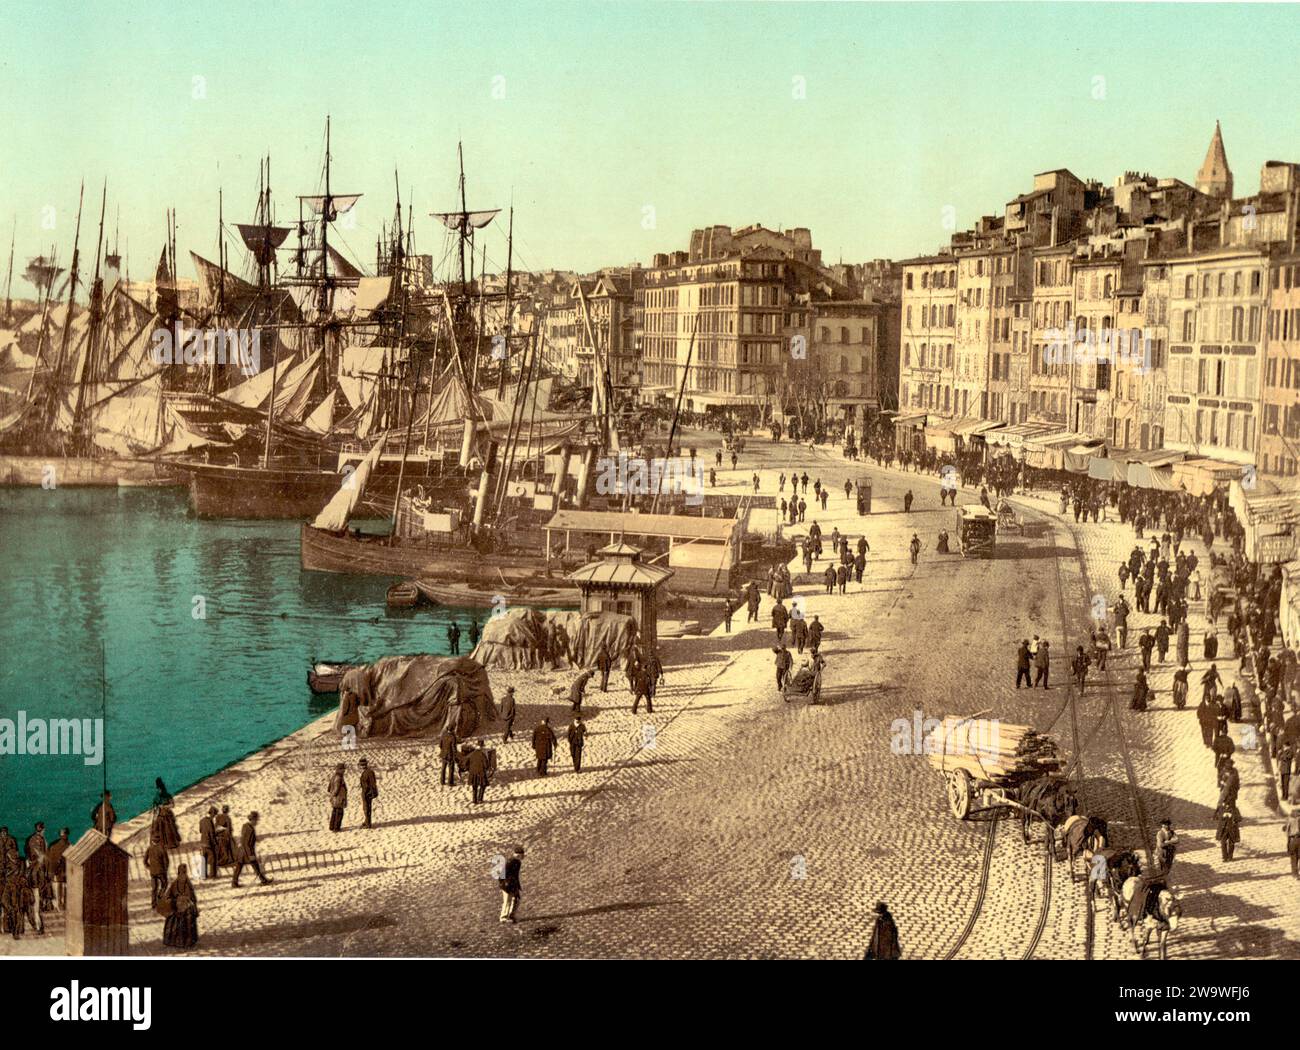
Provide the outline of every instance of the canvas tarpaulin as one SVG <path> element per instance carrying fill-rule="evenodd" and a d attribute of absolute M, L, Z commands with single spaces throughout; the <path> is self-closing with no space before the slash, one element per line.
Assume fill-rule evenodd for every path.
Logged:
<path fill-rule="evenodd" d="M 569 641 L 569 652 L 558 657 L 557 664 L 584 667 L 594 666 L 603 643 L 618 666 L 623 665 L 636 640 L 636 622 L 633 617 L 615 613 L 544 612 L 529 608 L 509 610 L 488 620 L 479 643 L 472 655 L 485 666 L 509 670 L 550 668 L 546 642 L 548 626 L 553 622 L 562 625 Z"/>
<path fill-rule="evenodd" d="M 340 686 L 340 706 L 335 726 L 355 725 L 358 737 L 404 736 L 440 734 L 451 717 L 458 737 L 463 739 L 483 730 L 498 718 L 486 669 L 471 657 L 422 655 L 386 656 L 372 664 L 353 667 L 345 673 Z"/>

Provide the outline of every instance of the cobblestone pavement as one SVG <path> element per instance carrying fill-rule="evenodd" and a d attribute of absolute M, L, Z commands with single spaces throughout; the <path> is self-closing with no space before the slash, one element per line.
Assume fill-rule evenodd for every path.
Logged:
<path fill-rule="evenodd" d="M 1072 755 L 1083 740 L 1084 804 L 1108 817 L 1119 840 L 1138 847 L 1162 815 L 1172 815 L 1185 842 L 1175 871 L 1188 892 L 1188 923 L 1173 942 L 1173 955 L 1290 954 L 1292 918 L 1279 833 L 1254 814 L 1249 767 L 1243 767 L 1244 849 L 1226 873 L 1206 833 L 1215 780 L 1191 711 L 1131 715 L 1106 687 L 1092 684 L 1072 706 L 1066 655 L 1086 632 L 1091 579 L 1103 580 L 1126 546 L 1119 526 L 1073 526 L 1042 501 L 1024 500 L 1031 535 L 1000 538 L 998 558 L 972 561 L 932 553 L 935 535 L 954 513 L 938 507 L 937 479 L 845 462 L 839 454 L 752 439 L 736 470 L 719 470 L 719 488 L 741 491 L 758 469 L 764 494 L 793 462 L 832 487 L 829 511 L 808 516 L 854 536 L 864 531 L 872 548 L 864 583 L 830 596 L 819 583 L 795 586 L 808 612 L 827 623 L 824 704 L 784 703 L 775 688 L 768 598 L 755 625 L 738 612 L 732 632 L 662 642 L 667 676 L 653 716 L 632 716 L 624 679 L 615 675 L 609 693 L 588 692 L 589 741 L 582 774 L 573 773 L 563 743 L 547 779 L 534 776 L 528 738 L 543 714 L 561 731 L 569 713 L 561 695 L 573 674 L 492 674 L 494 690 L 517 685 L 521 712 L 484 807 L 471 807 L 466 788 L 441 789 L 431 741 L 363 742 L 361 752 L 340 754 L 327 718 L 178 796 L 178 819 L 188 837 L 211 801 L 262 813 L 261 844 L 274 884 L 200 882 L 200 954 L 323 955 L 477 955 L 555 957 L 861 957 L 873 904 L 888 901 L 909 957 L 1132 958 L 1132 948 L 1098 912 L 1093 943 L 1082 874 L 1058 858 L 1047 879 L 1042 826 L 1025 845 L 1017 819 L 1000 822 L 982 879 L 988 822 L 951 817 L 940 777 L 915 750 L 916 720 L 977 711 L 1052 732 Z M 354 792 L 357 756 L 364 753 L 381 777 L 376 829 L 358 830 L 355 799 L 340 834 L 326 831 L 325 783 L 333 763 L 345 759 Z M 1057 654 L 1051 690 L 1014 690 L 1014 646 L 1035 632 L 1051 639 Z M 500 926 L 492 860 L 517 843 L 526 846 L 519 925 Z M 137 864 L 132 885 L 133 951 L 160 952 L 161 920 L 152 915 Z M 843 494 L 843 479 L 866 474 L 874 481 L 874 513 L 860 519 Z M 24 952 L 61 950 L 57 919 L 48 937 L 15 943 Z M 114 836 L 136 855 L 143 851 L 143 818 Z M 1120 695 L 1131 680 L 1131 657 L 1120 657 L 1111 680 Z M 914 530 L 927 546 L 914 568 L 905 549 Z M 1119 726 L 1133 759 L 1136 794 L 1124 762 Z M 911 515 L 901 508 L 908 487 L 917 495 Z M 755 525 L 771 527 L 774 512 L 756 512 Z"/>

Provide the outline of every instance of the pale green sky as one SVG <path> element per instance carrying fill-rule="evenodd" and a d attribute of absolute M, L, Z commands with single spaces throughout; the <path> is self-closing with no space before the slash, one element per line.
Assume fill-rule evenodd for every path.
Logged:
<path fill-rule="evenodd" d="M 110 228 L 118 211 L 132 277 L 150 274 L 162 243 L 166 207 L 179 210 L 180 248 L 215 255 L 217 190 L 224 186 L 227 222 L 252 217 L 259 155 L 269 151 L 280 220 L 294 217 L 293 194 L 317 192 L 325 114 L 334 118 L 334 190 L 364 192 L 356 229 L 342 232 L 354 255 L 372 263 L 375 232 L 392 213 L 394 166 L 415 202 L 417 248 L 438 252 L 443 242 L 427 212 L 454 206 L 456 140 L 464 138 L 470 207 L 514 203 L 521 266 L 591 269 L 685 247 L 691 228 L 714 223 L 809 226 L 828 260 L 902 257 L 933 249 L 946 240 L 942 208 L 951 205 L 962 228 L 1029 188 L 1033 172 L 1061 166 L 1108 183 L 1127 168 L 1193 180 L 1218 117 L 1240 194 L 1255 191 L 1264 159 L 1300 160 L 1300 9 L 1291 5 L 592 3 L 158 3 L 10 7 L 0 39 L 0 241 L 16 215 L 19 264 L 57 238 L 63 260 L 69 258 L 79 179 L 97 206 L 100 182 L 108 178 Z M 504 236 L 489 240 L 489 264 L 504 266 Z M 41 229 L 44 207 L 57 208 L 57 230 Z"/>

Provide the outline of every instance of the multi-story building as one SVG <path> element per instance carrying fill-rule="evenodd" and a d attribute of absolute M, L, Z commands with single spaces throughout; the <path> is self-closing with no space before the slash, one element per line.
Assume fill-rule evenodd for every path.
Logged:
<path fill-rule="evenodd" d="M 1119 339 L 1119 333 L 1128 329 L 1118 324 L 1122 271 L 1122 245 L 1106 242 L 1089 248 L 1073 259 L 1074 287 L 1074 322 L 1069 363 L 1070 389 L 1069 429 L 1081 435 L 1105 438 L 1111 437 L 1114 410 L 1111 399 L 1116 360 L 1128 352 L 1127 339 Z M 1130 294 L 1129 302 L 1136 306 L 1139 297 Z"/>
<path fill-rule="evenodd" d="M 1007 386 L 1008 409 L 1007 420 L 1013 426 L 1030 421 L 1030 396 L 1033 295 L 1028 288 L 1017 287 L 1008 297 L 1011 312 L 1010 333 L 1009 378 Z"/>
<path fill-rule="evenodd" d="M 903 264 L 901 356 L 899 376 L 899 411 L 905 413 L 910 409 L 944 417 L 954 416 L 957 285 L 956 261 L 951 255 L 944 254 L 907 260 Z"/>
<path fill-rule="evenodd" d="M 957 290 L 955 330 L 954 399 L 953 417 L 964 419 L 987 419 L 989 394 L 990 350 L 992 331 L 992 302 L 993 256 L 988 248 L 980 248 L 961 253 L 956 257 Z"/>
<path fill-rule="evenodd" d="M 1270 271 L 1267 323 L 1267 346 L 1261 395 L 1262 421 L 1258 462 L 1259 474 L 1277 480 L 1295 477 L 1300 469 L 1300 255 L 1293 251 L 1278 256 L 1273 260 Z M 1282 484 L 1290 487 L 1295 485 L 1293 480 Z"/>
<path fill-rule="evenodd" d="M 687 253 L 655 256 L 655 265 L 644 272 L 642 285 L 632 292 L 644 327 L 639 334 L 644 396 L 676 390 L 685 373 L 684 408 L 701 413 L 716 406 L 742 406 L 761 411 L 770 406 L 779 392 L 783 363 L 786 313 L 789 303 L 786 259 L 773 248 L 756 247 L 741 255 L 690 262 Z"/>
<path fill-rule="evenodd" d="M 1171 448 L 1233 463 L 1252 464 L 1256 456 L 1262 411 L 1260 394 L 1264 341 L 1263 317 L 1268 301 L 1266 253 L 1254 248 L 1224 248 L 1181 258 L 1170 258 L 1170 337 L 1164 444 Z"/>
<path fill-rule="evenodd" d="M 990 264 L 993 270 L 990 284 L 989 359 L 987 408 L 983 418 L 1006 423 L 1011 421 L 1012 387 L 1011 383 L 1012 367 L 1013 329 L 1018 281 L 1017 270 L 1021 253 L 1008 245 L 990 250 Z"/>
<path fill-rule="evenodd" d="M 1169 305 L 1170 285 L 1168 261 L 1157 257 L 1142 261 L 1141 293 L 1137 303 L 1140 324 L 1129 324 L 1126 336 L 1126 348 L 1131 352 L 1121 356 L 1116 363 L 1111 433 L 1109 439 L 1112 447 L 1140 451 L 1161 449 L 1163 445 L 1169 333 Z"/>
<path fill-rule="evenodd" d="M 887 335 L 884 316 L 889 306 L 866 300 L 826 300 L 812 303 L 808 360 L 824 379 L 827 409 L 840 411 L 846 419 L 861 427 L 869 416 L 881 408 L 881 383 L 880 362 L 881 346 Z"/>
<path fill-rule="evenodd" d="M 1068 337 L 1073 311 L 1074 288 L 1072 274 L 1074 247 L 1068 244 L 1033 251 L 1030 373 L 1029 378 L 1029 420 L 1035 422 L 1060 423 L 1063 429 L 1069 420 L 1070 384 L 1070 355 Z"/>

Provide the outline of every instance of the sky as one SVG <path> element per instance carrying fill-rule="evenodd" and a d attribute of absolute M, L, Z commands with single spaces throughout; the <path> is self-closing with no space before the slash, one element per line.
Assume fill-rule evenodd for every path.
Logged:
<path fill-rule="evenodd" d="M 180 252 L 216 257 L 219 189 L 227 223 L 252 219 L 260 157 L 269 153 L 278 220 L 296 219 L 295 195 L 319 192 L 326 116 L 332 120 L 333 192 L 364 192 L 351 227 L 338 230 L 349 255 L 372 266 L 376 233 L 393 214 L 395 169 L 405 202 L 414 202 L 416 249 L 441 257 L 446 238 L 428 213 L 457 207 L 457 141 L 463 142 L 469 207 L 514 207 L 516 267 L 593 270 L 688 247 L 691 229 L 713 224 L 809 227 L 827 262 L 901 258 L 927 252 L 1031 186 L 1033 173 L 1060 167 L 1110 183 L 1127 169 L 1193 181 L 1218 118 L 1239 195 L 1254 192 L 1265 159 L 1300 160 L 1299 6 L 1281 5 L 1018 3 L 645 3 L 229 2 L 192 5 L 137 2 L 10 6 L 0 40 L 0 245 L 15 227 L 18 264 L 55 243 L 65 264 L 71 253 L 79 182 L 87 180 L 82 251 L 92 245 L 106 179 L 108 241 L 116 238 L 132 277 L 150 277 L 165 237 L 165 209 L 176 208 Z M 505 268 L 505 224 L 485 235 L 489 271 Z M 15 295 L 33 291 L 16 275 Z"/>

